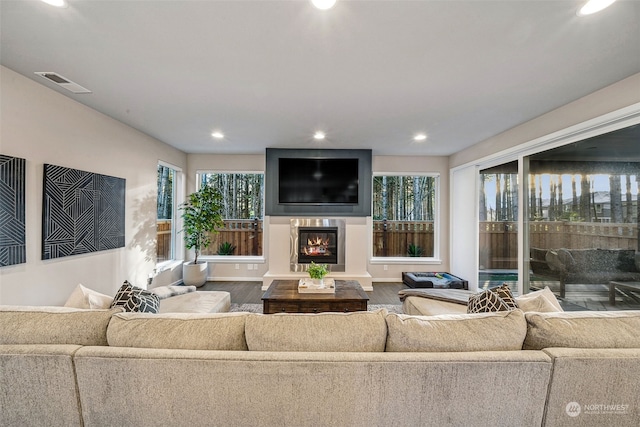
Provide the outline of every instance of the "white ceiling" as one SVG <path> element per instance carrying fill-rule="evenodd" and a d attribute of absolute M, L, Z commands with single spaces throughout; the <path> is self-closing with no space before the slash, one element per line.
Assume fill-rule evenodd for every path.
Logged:
<path fill-rule="evenodd" d="M 339 1 L 331 11 L 316 10 L 308 0 L 282 1 L 106 1 L 70 0 L 67 9 L 58 9 L 37 1 L 0 1 L 0 58 L 2 65 L 188 153 L 263 153 L 265 147 L 294 148 L 372 148 L 375 155 L 449 155 L 640 71 L 640 0 L 620 0 L 599 14 L 580 18 L 575 15 L 583 0 L 512 1 Z M 91 94 L 75 95 L 33 74 L 39 71 L 53 71 L 91 90 Z M 322 142 L 313 141 L 314 130 L 324 130 L 328 138 Z M 418 143 L 411 139 L 416 132 L 427 132 L 428 140 Z M 210 136 L 213 130 L 222 130 L 226 138 L 217 141 Z"/>

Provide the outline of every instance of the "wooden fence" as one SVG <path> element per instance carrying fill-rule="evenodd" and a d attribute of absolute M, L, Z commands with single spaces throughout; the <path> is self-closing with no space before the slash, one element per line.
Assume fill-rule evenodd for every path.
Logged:
<path fill-rule="evenodd" d="M 262 220 L 226 220 L 224 227 L 217 233 L 212 234 L 212 241 L 210 245 L 206 250 L 202 252 L 202 255 L 217 255 L 218 249 L 221 243 L 228 242 L 237 247 L 232 255 L 262 255 L 262 240 L 263 224 Z M 157 263 L 171 258 L 170 250 L 171 248 L 171 220 L 162 220 L 157 222 Z M 182 234 L 178 233 L 178 238 L 183 238 Z"/>
<path fill-rule="evenodd" d="M 157 220 L 157 262 L 160 262 L 172 259 L 171 248 L 171 236 L 172 220 Z"/>
<path fill-rule="evenodd" d="M 518 259 L 518 246 L 517 223 L 513 222 L 494 222 L 488 221 L 479 223 L 479 261 L 480 269 L 517 269 Z"/>
<path fill-rule="evenodd" d="M 573 249 L 590 248 L 613 249 L 638 249 L 638 228 L 636 224 L 626 223 L 586 223 L 562 221 L 537 221 L 529 223 L 529 246 L 544 249 L 553 249 L 562 248 Z M 480 250 L 480 269 L 516 269 L 518 258 L 517 233 L 517 222 L 480 222 L 479 246 Z"/>
<path fill-rule="evenodd" d="M 233 255 L 254 256 L 258 256 L 262 255 L 262 251 L 263 221 L 258 219 L 251 220 L 224 220 L 225 227 L 218 232 L 211 235 L 211 243 L 209 247 L 201 253 L 204 255 L 217 255 L 220 244 L 227 242 L 231 243 L 236 248 Z"/>
<path fill-rule="evenodd" d="M 373 221 L 373 257 L 405 257 L 410 256 L 409 251 L 409 246 L 414 245 L 420 248 L 422 257 L 431 257 L 434 253 L 434 226 L 433 221 Z"/>
<path fill-rule="evenodd" d="M 543 221 L 529 223 L 529 234 L 530 246 L 543 249 L 558 248 L 576 249 L 583 248 L 624 249 L 638 249 L 638 228 L 636 224 L 622 223 L 584 223 L 560 221 L 556 222 Z M 434 248 L 434 225 L 432 221 L 413 222 L 407 221 L 373 221 L 373 256 L 382 257 L 407 257 L 410 244 L 421 248 L 423 257 L 433 256 Z M 517 222 L 492 222 L 488 221 L 479 223 L 480 269 L 517 269 L 518 252 L 517 233 Z M 263 233 L 263 220 L 226 220 L 224 229 L 213 235 L 212 243 L 202 255 L 216 255 L 220 244 L 227 241 L 237 247 L 233 255 L 262 255 Z M 170 260 L 171 228 L 171 220 L 157 222 L 157 261 Z"/>

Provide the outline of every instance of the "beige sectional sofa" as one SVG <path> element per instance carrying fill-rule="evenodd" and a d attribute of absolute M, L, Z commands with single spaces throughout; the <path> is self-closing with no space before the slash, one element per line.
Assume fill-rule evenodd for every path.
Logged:
<path fill-rule="evenodd" d="M 374 312 L 266 315 L 245 313 L 192 314 L 188 313 L 155 314 L 48 307 L 5 307 L 0 308 L 0 426 L 23 426 L 353 426 L 637 426 L 640 411 L 640 312 L 573 313 L 525 313 L 520 310 L 499 313 L 419 316 L 393 314 L 382 310 Z"/>

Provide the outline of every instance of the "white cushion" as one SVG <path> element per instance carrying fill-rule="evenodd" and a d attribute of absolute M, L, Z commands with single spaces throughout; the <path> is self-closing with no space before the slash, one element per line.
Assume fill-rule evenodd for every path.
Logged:
<path fill-rule="evenodd" d="M 515 298 L 519 308 L 525 312 L 560 312 L 564 311 L 557 300 L 557 299 L 549 287 L 545 287 L 544 289 L 526 294 Z"/>
<path fill-rule="evenodd" d="M 78 284 L 65 303 L 64 307 L 78 308 L 83 309 L 109 309 L 114 297 L 103 294 L 85 287 L 81 284 Z"/>
<path fill-rule="evenodd" d="M 216 313 L 229 312 L 231 301 L 229 292 L 219 291 L 197 291 L 175 296 L 161 300 L 160 303 L 159 313 Z"/>

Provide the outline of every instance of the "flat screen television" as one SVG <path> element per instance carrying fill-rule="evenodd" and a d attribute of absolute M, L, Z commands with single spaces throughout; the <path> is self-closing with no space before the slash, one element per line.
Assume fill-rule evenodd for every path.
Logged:
<path fill-rule="evenodd" d="M 372 154 L 371 150 L 311 149 L 283 149 L 267 148 L 266 153 L 265 186 L 265 214 L 277 216 L 309 215 L 318 216 L 371 216 L 371 206 Z"/>
<path fill-rule="evenodd" d="M 278 192 L 279 203 L 290 204 L 315 204 L 322 205 L 341 204 L 354 205 L 358 203 L 358 158 L 280 158 L 278 166 L 279 181 Z"/>

